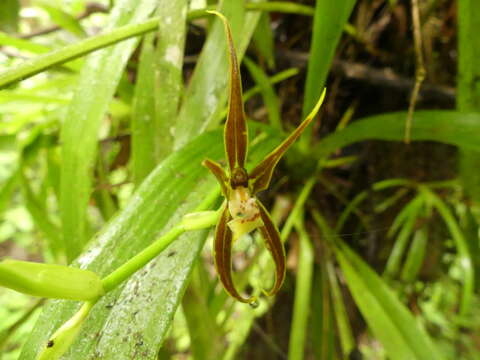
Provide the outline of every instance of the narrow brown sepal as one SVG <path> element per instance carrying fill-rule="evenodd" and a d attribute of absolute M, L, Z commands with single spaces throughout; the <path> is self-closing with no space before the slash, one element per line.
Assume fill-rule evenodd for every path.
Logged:
<path fill-rule="evenodd" d="M 314 118 L 318 111 L 322 103 L 325 96 L 325 89 L 314 108 L 301 124 L 278 146 L 259 164 L 251 171 L 249 175 L 252 194 L 253 195 L 268 188 L 274 170 L 279 161 L 288 149 L 297 139 Z"/>
<path fill-rule="evenodd" d="M 266 246 L 274 261 L 275 265 L 275 282 L 271 290 L 265 291 L 266 295 L 271 296 L 275 295 L 281 287 L 285 278 L 286 266 L 286 257 L 284 247 L 281 241 L 279 232 L 272 220 L 268 212 L 263 205 L 257 200 L 261 218 L 264 224 L 265 225 L 259 228 L 262 235 L 265 240 Z"/>
<path fill-rule="evenodd" d="M 222 193 L 226 198 L 228 198 L 229 190 L 228 192 L 229 186 L 229 181 L 227 175 L 221 165 L 214 161 L 209 159 L 205 159 L 202 163 L 203 167 L 204 166 L 215 176 L 221 187 Z"/>
<path fill-rule="evenodd" d="M 232 276 L 232 260 L 231 256 L 233 239 L 232 238 L 232 233 L 227 224 L 231 217 L 228 210 L 228 206 L 225 205 L 215 231 L 214 250 L 214 257 L 216 270 L 220 280 L 225 290 L 233 297 L 237 300 L 244 303 L 256 303 L 256 297 L 252 296 L 247 298 L 242 297 L 238 292 L 235 287 Z"/>
<path fill-rule="evenodd" d="M 225 150 L 230 172 L 237 168 L 244 168 L 248 145 L 248 134 L 242 99 L 242 94 L 241 75 L 232 36 L 230 27 L 227 20 L 222 14 L 215 11 L 207 11 L 219 17 L 223 22 L 227 39 L 228 47 L 230 82 L 230 90 L 228 102 L 228 113 L 224 131 Z"/>

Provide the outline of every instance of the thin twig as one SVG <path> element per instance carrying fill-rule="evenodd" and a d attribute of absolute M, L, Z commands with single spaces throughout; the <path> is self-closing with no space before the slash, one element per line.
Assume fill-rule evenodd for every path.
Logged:
<path fill-rule="evenodd" d="M 395 89 L 404 92 L 409 91 L 415 85 L 415 79 L 404 77 L 395 72 L 390 67 L 378 68 L 356 62 L 337 59 L 334 59 L 332 65 L 332 72 L 353 80 L 364 82 L 377 87 L 382 87 Z M 448 86 L 425 83 L 421 88 L 419 93 L 423 98 L 449 104 L 455 104 L 456 89 Z M 288 61 L 290 66 L 304 68 L 307 62 L 309 57 L 308 53 L 288 50 L 282 50 L 282 52 L 278 52 L 277 56 Z"/>
<path fill-rule="evenodd" d="M 425 80 L 426 72 L 424 65 L 423 52 L 420 19 L 420 13 L 418 4 L 418 0 L 411 0 L 413 27 L 415 52 L 416 56 L 416 62 L 415 83 L 410 100 L 406 122 L 405 131 L 405 136 L 404 140 L 406 144 L 409 144 L 411 139 L 411 130 L 413 118 L 413 114 L 420 89 L 423 82 Z"/>

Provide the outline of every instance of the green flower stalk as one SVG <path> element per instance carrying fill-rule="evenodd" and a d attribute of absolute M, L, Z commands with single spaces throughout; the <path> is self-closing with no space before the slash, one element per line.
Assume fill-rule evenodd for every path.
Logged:
<path fill-rule="evenodd" d="M 49 339 L 42 350 L 37 357 L 37 360 L 57 360 L 65 353 L 76 338 L 85 320 L 96 301 L 93 301 L 84 303 L 78 312 L 58 329 Z"/>
<path fill-rule="evenodd" d="M 287 138 L 268 155 L 249 173 L 244 169 L 248 150 L 248 131 L 243 106 L 240 70 L 228 21 L 223 15 L 215 11 L 207 11 L 217 16 L 223 21 L 228 45 L 230 71 L 230 89 L 227 120 L 225 124 L 224 135 L 225 153 L 228 165 L 228 172 L 224 170 L 219 163 L 206 159 L 203 163 L 213 174 L 217 178 L 226 201 L 224 205 L 215 231 L 214 250 L 215 265 L 221 281 L 226 291 L 233 297 L 239 301 L 252 304 L 256 302 L 255 296 L 244 297 L 240 295 L 235 286 L 232 277 L 232 260 L 231 255 L 233 242 L 244 235 L 258 229 L 266 242 L 267 248 L 275 263 L 275 281 L 271 290 L 264 292 L 269 296 L 275 295 L 282 285 L 285 275 L 286 264 L 285 251 L 278 230 L 274 224 L 269 213 L 255 196 L 259 192 L 268 188 L 274 170 L 277 164 L 287 150 L 291 146 L 313 119 L 317 113 L 325 96 L 325 91 L 310 114 Z"/>
<path fill-rule="evenodd" d="M 0 286 L 6 287 L 27 294 L 41 297 L 77 300 L 90 300 L 98 298 L 104 294 L 104 290 L 101 279 L 98 275 L 91 271 L 65 266 L 13 260 L 8 259 L 0 262 Z"/>

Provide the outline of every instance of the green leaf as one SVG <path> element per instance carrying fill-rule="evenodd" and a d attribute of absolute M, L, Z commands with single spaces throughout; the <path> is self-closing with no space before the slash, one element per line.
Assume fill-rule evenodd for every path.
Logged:
<path fill-rule="evenodd" d="M 117 29 L 109 29 L 103 34 L 86 39 L 76 43 L 48 53 L 42 56 L 28 60 L 12 68 L 7 69 L 0 73 L 0 88 L 28 78 L 52 67 L 58 65 L 85 55 L 91 52 L 130 38 L 152 31 L 156 28 L 159 19 L 155 18 L 141 23 L 122 26 Z"/>
<path fill-rule="evenodd" d="M 86 34 L 83 28 L 77 19 L 73 16 L 67 13 L 60 8 L 53 6 L 44 0 L 35 0 L 34 4 L 40 7 L 47 12 L 52 21 L 59 26 L 77 36 L 84 37 Z"/>
<path fill-rule="evenodd" d="M 20 5 L 20 0 L 2 0 L 0 3 L 0 30 L 9 33 L 13 33 L 17 32 L 18 26 L 19 15 Z"/>
<path fill-rule="evenodd" d="M 95 162 L 98 132 L 129 56 L 135 48 L 138 39 L 132 39 L 93 54 L 88 57 L 80 75 L 80 79 L 65 119 L 62 129 L 62 156 L 61 189 L 60 205 L 64 243 L 66 250 L 67 256 L 70 261 L 79 254 L 87 239 L 86 211 L 91 192 L 92 170 Z M 129 23 L 137 23 L 146 19 L 154 9 L 157 3 L 155 0 L 144 0 L 139 2 L 132 0 L 117 1 L 106 30 Z"/>
<path fill-rule="evenodd" d="M 265 105 L 267 109 L 269 117 L 269 123 L 276 128 L 281 129 L 282 127 L 280 115 L 280 110 L 281 108 L 279 100 L 272 85 L 271 85 L 268 77 L 265 73 L 260 67 L 247 57 L 244 58 L 244 63 L 247 67 L 251 75 L 261 90 Z"/>
<path fill-rule="evenodd" d="M 184 0 L 170 1 L 172 0 L 161 0 L 158 5 L 162 16 L 162 21 L 159 22 L 159 27 L 158 31 L 159 37 L 155 54 L 155 112 L 156 135 L 155 148 L 155 154 L 157 163 L 162 160 L 172 151 L 174 143 L 173 132 L 177 119 L 177 115 L 183 88 L 183 74 L 182 70 L 187 26 L 186 21 L 188 2 Z"/>
<path fill-rule="evenodd" d="M 480 8 L 475 0 L 458 0 L 458 68 L 457 105 L 457 109 L 464 112 L 471 111 L 480 111 L 480 87 L 478 83 L 478 79 L 480 75 L 480 38 L 474 35 L 480 31 Z M 480 151 L 468 151 L 464 150 L 459 153 L 459 160 L 460 178 L 467 194 L 477 201 L 480 201 L 480 176 L 477 170 L 480 165 Z"/>
<path fill-rule="evenodd" d="M 154 42 L 155 38 L 154 34 L 149 34 L 145 36 L 142 44 L 134 96 L 131 123 L 131 154 L 130 159 L 134 182 L 138 186 L 144 179 L 155 167 L 157 163 L 156 159 L 155 144 L 160 135 L 157 131 L 155 119 L 155 55 Z"/>
<path fill-rule="evenodd" d="M 51 51 L 49 47 L 41 44 L 35 43 L 31 41 L 15 37 L 2 32 L 0 32 L 0 45 L 15 47 L 16 48 L 23 51 L 27 51 L 36 54 L 42 54 Z"/>
<path fill-rule="evenodd" d="M 480 113 L 464 113 L 453 111 L 416 111 L 414 117 L 412 132 L 412 140 L 416 141 L 427 140 L 440 142 L 474 150 L 480 150 L 480 145 L 477 135 L 480 131 Z M 358 120 L 354 122 L 342 130 L 326 137 L 310 151 L 318 158 L 322 158 L 332 153 L 337 149 L 360 141 L 369 140 L 403 141 L 405 112 L 397 112 L 378 115 Z"/>
<path fill-rule="evenodd" d="M 415 229 L 414 228 L 421 213 L 424 202 L 424 196 L 417 196 L 405 206 L 401 213 L 396 219 L 400 219 L 402 216 L 402 227 L 396 239 L 392 250 L 390 253 L 385 269 L 385 276 L 393 278 L 397 276 L 401 267 L 401 263 L 410 238 Z"/>
<path fill-rule="evenodd" d="M 355 302 L 373 333 L 382 343 L 389 357 L 394 360 L 415 359 L 421 360 L 426 359 L 443 359 L 438 350 L 432 342 L 429 336 L 409 311 L 400 301 L 396 295 L 388 286 L 384 280 L 377 274 L 352 250 L 339 238 L 335 235 L 325 219 L 318 212 L 314 212 L 314 217 L 324 236 L 331 244 L 343 273 L 346 282 Z"/>
<path fill-rule="evenodd" d="M 314 259 L 314 249 L 310 238 L 305 229 L 302 217 L 297 219 L 296 228 L 299 235 L 299 244 L 298 265 L 295 290 L 295 295 L 292 321 L 289 345 L 288 359 L 296 360 L 297 359 L 304 359 L 308 319 L 310 314 L 310 303 L 312 287 L 312 283 Z"/>
<path fill-rule="evenodd" d="M 460 315 L 466 316 L 470 312 L 474 294 L 475 276 L 472 257 L 468 243 L 464 236 L 459 224 L 448 207 L 442 199 L 434 193 L 424 186 L 420 187 L 420 189 L 426 196 L 428 201 L 437 209 L 444 221 L 451 235 L 457 249 L 458 256 L 458 260 L 462 273 L 462 283 L 463 281 L 462 298 L 460 304 Z"/>
<path fill-rule="evenodd" d="M 428 234 L 426 228 L 422 227 L 415 232 L 412 243 L 406 258 L 404 266 L 402 270 L 401 279 L 406 282 L 412 282 L 416 279 L 419 272 L 423 263 L 426 252 L 428 240 Z"/>
<path fill-rule="evenodd" d="M 97 351 L 103 359 L 118 359 L 118 354 L 139 358 L 152 359 L 164 339 L 184 290 L 193 264 L 205 240 L 206 231 L 187 233 L 169 246 L 164 252 L 120 287 L 108 294 L 92 309 L 92 313 L 66 358 L 73 360 L 91 359 Z M 76 263 L 103 276 L 108 274 L 144 248 L 182 218 L 184 214 L 192 211 L 213 187 L 214 179 L 207 175 L 207 170 L 199 164 L 206 157 L 220 159 L 223 155 L 222 131 L 204 134 L 170 156 L 153 171 L 137 190 L 127 205 L 96 237 Z M 48 304 L 23 349 L 21 359 L 33 359 L 37 351 L 52 333 L 67 319 L 71 317 L 78 307 L 75 302 L 53 301 Z M 262 156 L 279 141 L 278 136 L 263 142 L 252 153 L 253 162 Z"/>
<path fill-rule="evenodd" d="M 343 357 L 348 358 L 350 354 L 355 347 L 355 341 L 353 336 L 347 311 L 341 289 L 339 285 L 334 265 L 331 260 L 327 260 L 326 266 L 331 292 L 332 300 L 331 300 L 335 316 Z"/>
<path fill-rule="evenodd" d="M 275 68 L 275 56 L 274 41 L 274 37 L 270 22 L 270 15 L 267 13 L 263 13 L 260 18 L 254 33 L 253 36 L 253 42 L 255 46 L 260 55 L 265 59 L 269 69 Z"/>
<path fill-rule="evenodd" d="M 336 1 L 326 0 L 316 0 L 315 15 L 314 13 L 312 36 L 310 51 L 310 56 L 307 68 L 307 75 L 306 79 L 304 101 L 302 113 L 304 117 L 312 110 L 324 87 L 326 82 L 327 76 L 336 48 L 345 25 L 357 0 L 340 0 Z M 306 135 L 301 141 L 303 149 L 307 149 L 310 141 L 312 131 L 308 129 Z"/>
<path fill-rule="evenodd" d="M 339 246 L 335 248 L 335 252 L 350 291 L 363 316 L 376 337 L 382 342 L 390 358 L 394 360 L 415 359 L 421 360 L 426 359 L 442 359 L 441 353 L 435 348 L 426 332 L 403 304 L 399 300 L 395 294 L 379 276 L 353 251 L 344 243 L 339 240 Z"/>

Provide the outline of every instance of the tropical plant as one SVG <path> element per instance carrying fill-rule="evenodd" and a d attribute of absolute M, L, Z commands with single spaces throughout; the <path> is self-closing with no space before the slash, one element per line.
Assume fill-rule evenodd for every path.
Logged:
<path fill-rule="evenodd" d="M 473 0 L 458 0 L 458 70 L 449 70 L 454 20 L 451 1 L 320 0 L 303 2 L 243 0 L 218 1 L 120 0 L 107 2 L 4 0 L 0 5 L 0 256 L 0 342 L 6 359 L 160 359 L 190 357 L 196 359 L 269 358 L 310 359 L 364 358 L 373 359 L 477 359 L 480 352 L 475 336 L 478 326 L 478 206 L 479 96 L 476 84 L 480 44 L 474 35 L 479 28 L 480 11 Z M 386 65 L 415 79 L 377 70 Z M 390 107 L 399 90 L 412 92 Z M 320 116 L 316 116 L 327 84 L 329 89 Z M 458 78 L 457 93 L 445 88 Z M 447 103 L 456 100 L 456 111 Z"/>

